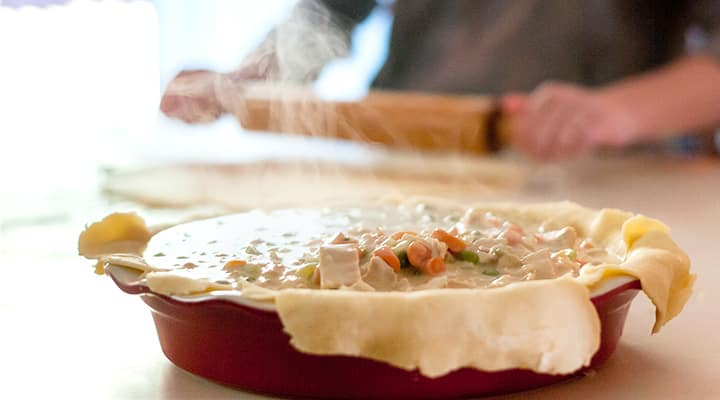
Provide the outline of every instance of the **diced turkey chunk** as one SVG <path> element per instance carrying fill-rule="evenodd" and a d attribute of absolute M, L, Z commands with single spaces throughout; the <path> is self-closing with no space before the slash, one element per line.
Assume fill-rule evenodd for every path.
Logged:
<path fill-rule="evenodd" d="M 475 209 L 468 209 L 455 226 L 458 230 L 458 232 L 462 233 L 468 230 L 473 229 L 498 228 L 502 224 L 501 220 L 489 213 L 481 212 Z"/>
<path fill-rule="evenodd" d="M 336 245 L 326 245 L 320 247 L 318 268 L 320 272 L 320 277 L 321 287 L 332 289 L 342 286 L 350 286 L 361 280 L 357 247 L 353 244 L 338 244 Z"/>
<path fill-rule="evenodd" d="M 364 281 L 378 291 L 388 291 L 393 289 L 397 281 L 397 274 L 381 257 L 373 256 L 368 266 L 367 271 L 363 276 Z"/>
<path fill-rule="evenodd" d="M 535 279 L 549 279 L 557 276 L 555 263 L 553 261 L 550 256 L 551 254 L 549 249 L 540 249 L 523 257 L 522 262 L 524 264 L 522 268 L 526 272 L 531 273 Z"/>

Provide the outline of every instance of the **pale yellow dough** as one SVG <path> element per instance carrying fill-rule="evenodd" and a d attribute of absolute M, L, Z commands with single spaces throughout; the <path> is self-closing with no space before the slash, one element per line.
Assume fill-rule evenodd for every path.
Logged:
<path fill-rule="evenodd" d="M 309 290 L 283 290 L 276 296 L 276 305 L 285 330 L 291 335 L 291 344 L 301 351 L 314 354 L 338 354 L 364 357 L 386 362 L 409 371 L 416 368 L 427 377 L 438 377 L 460 367 L 473 367 L 488 371 L 523 368 L 545 373 L 558 374 L 570 373 L 589 363 L 600 344 L 600 322 L 589 297 L 588 289 L 573 279 L 562 278 L 555 280 L 534 281 L 491 290 L 453 289 L 420 291 L 409 293 L 392 292 L 358 293 L 350 291 Z"/>
<path fill-rule="evenodd" d="M 681 311 L 691 294 L 695 276 L 689 273 L 690 263 L 689 257 L 674 243 L 668 234 L 668 228 L 658 221 L 641 216 L 635 216 L 625 221 L 622 227 L 623 236 L 633 239 L 623 262 L 618 265 L 602 265 L 589 267 L 584 269 L 580 281 L 590 287 L 601 281 L 605 277 L 624 273 L 638 278 L 641 282 L 642 288 L 656 307 L 656 315 L 653 333 L 658 332 L 662 326 Z"/>
<path fill-rule="evenodd" d="M 87 226 L 80 236 L 78 242 L 78 251 L 79 255 L 89 258 L 99 259 L 101 256 L 116 253 L 141 254 L 152 235 L 142 218 L 134 213 L 114 213 L 107 216 L 102 220 Z"/>
<path fill-rule="evenodd" d="M 599 346 L 600 324 L 590 298 L 593 290 L 609 277 L 627 275 L 639 278 L 644 291 L 656 306 L 655 332 L 680 312 L 689 297 L 695 277 L 691 275 L 689 258 L 672 240 L 665 225 L 653 219 L 614 209 L 592 210 L 567 202 L 528 205 L 510 204 L 487 204 L 475 206 L 481 212 L 488 211 L 530 229 L 557 229 L 569 225 L 575 227 L 580 235 L 616 254 L 623 262 L 583 268 L 580 277 L 524 282 L 493 289 L 434 289 L 417 292 L 366 292 L 343 290 L 288 289 L 279 291 L 264 289 L 247 283 L 229 292 L 241 298 L 274 303 L 286 332 L 290 335 L 292 345 L 302 352 L 329 355 L 352 355 L 386 362 L 408 370 L 417 369 L 426 376 L 437 377 L 462 367 L 472 367 L 488 371 L 522 368 L 544 373 L 566 374 L 587 366 Z M 154 291 L 179 297 L 221 289 L 205 282 L 195 282 L 187 277 L 160 271 L 131 259 L 123 265 L 145 272 Z M 118 221 L 112 220 L 90 226 L 81 237 L 81 254 L 97 259 L 98 248 L 112 248 L 106 241 L 111 237 L 120 242 L 142 238 L 142 231 L 125 228 L 135 226 L 134 217 L 127 217 L 129 224 L 118 224 L 132 236 L 109 235 L 103 224 Z"/>

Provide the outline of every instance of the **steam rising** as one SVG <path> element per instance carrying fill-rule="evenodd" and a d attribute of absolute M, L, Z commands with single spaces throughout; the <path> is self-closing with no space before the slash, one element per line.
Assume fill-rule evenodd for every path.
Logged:
<path fill-rule="evenodd" d="M 270 73 L 269 80 L 284 83 L 310 83 L 315 80 L 323 67 L 332 60 L 348 56 L 350 41 L 349 32 L 340 25 L 339 17 L 332 15 L 323 5 L 316 1 L 305 1 L 296 7 L 289 19 L 275 30 L 270 39 L 263 47 L 268 47 L 275 58 L 277 68 Z M 344 25 L 349 25 L 349 21 L 342 21 Z"/>
<path fill-rule="evenodd" d="M 300 133 L 312 136 L 337 137 L 337 125 L 341 120 L 334 105 L 318 101 L 312 89 L 312 85 L 324 66 L 334 60 L 345 57 L 349 54 L 350 42 L 349 21 L 344 21 L 329 11 L 321 2 L 313 1 L 300 1 L 286 21 L 272 31 L 264 41 L 244 62 L 239 69 L 240 73 L 237 80 L 226 75 L 220 78 L 218 93 L 224 106 L 240 119 L 243 126 L 250 129 L 267 130 L 275 132 Z"/>
<path fill-rule="evenodd" d="M 342 21 L 317 1 L 301 1 L 286 21 L 271 32 L 265 40 L 242 64 L 237 74 L 219 76 L 211 83 L 223 107 L 236 116 L 246 129 L 288 133 L 300 133 L 310 136 L 337 138 L 457 151 L 472 144 L 483 135 L 482 112 L 490 106 L 488 101 L 467 102 L 444 97 L 422 98 L 412 104 L 404 104 L 391 94 L 371 95 L 360 103 L 326 102 L 318 100 L 312 89 L 312 84 L 324 66 L 333 60 L 348 56 L 350 45 L 349 21 Z M 486 160 L 471 159 L 457 155 L 403 154 L 380 155 L 380 168 L 376 159 L 369 160 L 367 173 L 375 177 L 376 186 L 382 186 L 385 195 L 393 186 L 387 183 L 390 176 L 402 183 L 397 186 L 397 191 L 407 195 L 423 191 L 411 188 L 428 184 L 427 174 L 432 174 L 446 185 L 444 192 L 459 194 L 446 186 L 454 184 L 471 195 L 475 193 L 483 197 L 499 181 L 487 182 L 488 174 L 478 173 L 478 165 L 486 164 L 493 173 L 502 169 Z M 334 167 L 326 161 L 306 161 L 296 164 L 286 163 L 288 170 L 296 172 L 287 177 L 306 185 L 279 184 L 277 164 L 264 169 L 260 163 L 253 172 L 259 178 L 251 186 L 264 204 L 277 204 L 280 197 L 293 205 L 309 205 L 303 200 L 339 197 L 354 199 L 362 198 L 375 191 L 368 187 L 372 182 L 364 178 L 359 186 L 351 185 L 358 175 L 341 166 Z M 421 109 L 442 110 L 447 119 L 439 119 L 434 112 L 417 112 Z M 349 185 L 337 185 L 338 180 L 347 180 Z M 416 185 L 408 184 L 408 179 L 416 179 Z M 302 191 L 313 190 L 310 197 Z"/>

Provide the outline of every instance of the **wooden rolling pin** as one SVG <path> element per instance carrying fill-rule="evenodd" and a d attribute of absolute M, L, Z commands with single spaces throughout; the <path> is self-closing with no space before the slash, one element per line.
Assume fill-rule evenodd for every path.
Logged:
<path fill-rule="evenodd" d="M 232 104 L 232 113 L 236 115 L 246 130 L 291 133 L 377 143 L 389 146 L 438 151 L 447 151 L 486 154 L 502 148 L 508 141 L 508 131 L 496 100 L 490 97 L 474 96 L 456 96 L 394 91 L 372 91 L 364 98 L 358 101 L 327 101 L 319 99 L 309 88 L 280 86 L 267 84 L 249 84 L 243 88 L 242 93 Z"/>

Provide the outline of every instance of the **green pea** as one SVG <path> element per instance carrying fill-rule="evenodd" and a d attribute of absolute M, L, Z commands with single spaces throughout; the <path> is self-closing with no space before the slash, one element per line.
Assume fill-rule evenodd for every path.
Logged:
<path fill-rule="evenodd" d="M 462 250 L 458 255 L 459 258 L 464 261 L 470 262 L 474 264 L 478 264 L 480 260 L 478 254 L 474 252 L 466 250 Z"/>

